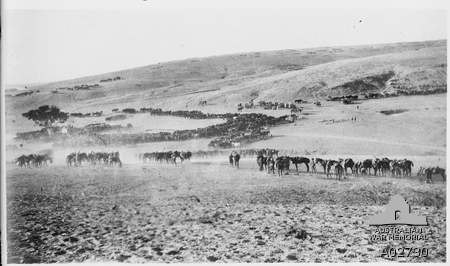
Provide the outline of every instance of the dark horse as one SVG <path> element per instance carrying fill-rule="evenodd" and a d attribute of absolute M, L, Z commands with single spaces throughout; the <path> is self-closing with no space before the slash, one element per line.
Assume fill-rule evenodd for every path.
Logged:
<path fill-rule="evenodd" d="M 238 153 L 237 152 L 234 156 L 234 163 L 237 168 L 239 168 L 239 166 L 240 154 Z"/>
<path fill-rule="evenodd" d="M 305 164 L 306 168 L 307 168 L 307 172 L 309 172 L 309 167 L 310 159 L 305 157 L 291 157 L 290 159 L 293 164 L 295 165 L 297 173 L 298 171 L 298 164 Z"/>
<path fill-rule="evenodd" d="M 346 176 L 347 174 L 347 168 L 351 168 L 349 169 L 353 172 L 351 173 L 354 174 L 354 169 L 353 171 L 355 163 L 351 158 L 347 158 L 349 159 L 345 159 L 344 164 L 344 171 Z"/>
<path fill-rule="evenodd" d="M 233 167 L 234 163 L 233 154 L 232 152 L 229 156 L 229 161 L 230 165 L 232 165 Z"/>
<path fill-rule="evenodd" d="M 262 171 L 267 168 L 267 158 L 262 155 L 258 155 L 257 158 L 257 163 L 259 167 L 259 170 Z"/>
<path fill-rule="evenodd" d="M 279 176 L 283 175 L 283 171 L 289 171 L 290 162 L 290 158 L 286 156 L 282 156 L 277 158 L 276 157 L 275 163 L 278 173 Z"/>
<path fill-rule="evenodd" d="M 369 176 L 371 174 L 370 169 L 373 168 L 373 161 L 371 159 L 367 159 L 362 162 L 362 170 L 367 174 L 368 172 Z"/>
<path fill-rule="evenodd" d="M 240 154 L 234 151 L 230 154 L 229 159 L 229 161 L 231 165 L 236 167 L 239 168 L 239 166 Z"/>

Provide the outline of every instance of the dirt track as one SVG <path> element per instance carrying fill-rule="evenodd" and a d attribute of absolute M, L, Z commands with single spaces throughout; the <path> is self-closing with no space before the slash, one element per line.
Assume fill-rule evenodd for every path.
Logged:
<path fill-rule="evenodd" d="M 272 262 L 295 261 L 325 262 L 348 261 L 360 262 L 385 261 L 380 255 L 385 244 L 372 244 L 369 239 L 372 229 L 365 221 L 369 215 L 380 212 L 392 195 L 401 194 L 411 204 L 414 213 L 427 216 L 432 230 L 432 239 L 425 243 L 413 242 L 414 246 L 430 247 L 431 256 L 413 261 L 445 261 L 446 249 L 446 237 L 445 185 L 440 180 L 430 185 L 418 180 L 372 177 L 352 177 L 344 181 L 326 180 L 323 175 L 295 174 L 280 177 L 256 170 L 253 161 L 244 161 L 240 170 L 223 163 L 187 163 L 175 166 L 162 164 L 126 165 L 122 168 L 84 167 L 70 169 L 64 166 L 55 166 L 39 169 L 20 169 L 8 164 L 8 259 L 10 263 L 104 261 L 148 262 L 152 261 L 167 262 Z"/>

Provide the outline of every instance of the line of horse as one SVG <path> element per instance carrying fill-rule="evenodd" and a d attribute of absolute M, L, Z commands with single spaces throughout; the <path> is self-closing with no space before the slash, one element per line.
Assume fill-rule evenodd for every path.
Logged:
<path fill-rule="evenodd" d="M 94 165 L 98 165 L 117 166 L 122 167 L 122 161 L 120 160 L 120 156 L 119 152 L 97 152 L 91 151 L 90 153 L 80 152 L 73 152 L 66 156 L 66 162 L 67 166 L 72 167 L 76 167 L 81 166 L 84 164 Z"/>
<path fill-rule="evenodd" d="M 180 159 L 181 164 L 184 160 L 189 160 L 192 156 L 192 152 L 188 151 L 168 151 L 166 152 L 157 152 L 145 153 L 139 154 L 139 159 L 145 163 L 152 161 L 163 163 L 163 162 L 176 164 L 178 158 L 179 159 Z"/>
<path fill-rule="evenodd" d="M 278 156 L 277 152 L 269 154 L 265 151 L 258 153 L 256 158 L 256 162 L 260 171 L 266 170 L 269 173 L 275 174 L 276 169 L 279 176 L 289 172 L 291 163 L 295 166 L 297 173 L 299 172 L 299 166 L 304 165 L 307 172 L 318 173 L 319 167 L 323 168 L 323 173 L 329 178 L 335 176 L 335 178 L 340 180 L 350 174 L 355 176 L 360 175 L 386 176 L 399 177 L 408 177 L 412 175 L 412 168 L 414 164 L 410 159 L 390 159 L 386 157 L 373 159 L 366 159 L 359 161 L 354 160 L 350 158 L 334 160 L 334 159 L 310 158 L 298 156 Z M 432 174 L 437 174 L 441 175 L 444 181 L 446 181 L 446 176 L 445 169 L 437 167 L 422 168 L 419 171 L 418 175 L 426 175 L 427 182 L 431 182 L 431 178 Z"/>
<path fill-rule="evenodd" d="M 322 169 L 327 178 L 334 177 L 340 180 L 350 175 L 356 176 L 359 175 L 388 176 L 397 177 L 408 177 L 412 175 L 412 168 L 414 164 L 411 160 L 405 159 L 390 159 L 386 157 L 373 159 L 355 160 L 351 158 L 341 159 L 324 159 L 316 157 L 312 158 L 297 156 L 279 156 L 279 151 L 274 149 L 261 149 L 256 152 L 256 162 L 260 172 L 265 170 L 269 173 L 275 174 L 275 170 L 279 176 L 289 173 L 291 165 L 294 165 L 297 173 L 303 164 L 306 168 L 306 172 L 318 173 Z M 97 152 L 91 151 L 90 153 L 80 152 L 73 152 L 66 156 L 66 164 L 70 167 L 78 167 L 84 164 L 95 165 L 117 166 L 122 167 L 122 163 L 119 152 Z M 143 153 L 139 154 L 139 159 L 146 163 L 152 161 L 163 163 L 163 162 L 176 164 L 178 158 L 181 162 L 191 159 L 193 153 L 189 151 L 168 151 L 166 152 L 159 152 Z M 15 161 L 18 166 L 27 168 L 49 166 L 53 161 L 52 157 L 47 154 L 31 154 L 18 156 Z M 417 175 L 426 177 L 426 183 L 432 183 L 432 175 L 440 175 L 445 183 L 446 181 L 446 169 L 438 167 L 420 167 Z M 239 168 L 239 162 L 241 158 L 241 152 L 245 155 L 246 151 L 233 151 L 228 156 L 230 165 Z M 248 155 L 252 155 L 254 151 L 252 150 Z"/>
<path fill-rule="evenodd" d="M 48 166 L 49 164 L 53 163 L 53 160 L 51 156 L 47 154 L 31 154 L 27 155 L 22 155 L 17 158 L 16 157 L 15 164 L 22 168 L 25 167 L 25 168 L 38 167 Z"/>

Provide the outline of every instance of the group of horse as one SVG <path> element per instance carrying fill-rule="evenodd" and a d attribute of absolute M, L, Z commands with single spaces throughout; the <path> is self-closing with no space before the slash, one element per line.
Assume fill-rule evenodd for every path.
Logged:
<path fill-rule="evenodd" d="M 296 171 L 299 172 L 299 166 L 304 165 L 307 172 L 318 173 L 318 166 L 322 168 L 324 173 L 328 178 L 334 175 L 336 179 L 344 178 L 350 174 L 355 176 L 358 175 L 390 176 L 397 177 L 406 177 L 411 176 L 412 168 L 414 165 L 412 161 L 407 159 L 392 159 L 386 158 L 367 159 L 358 161 L 351 158 L 334 160 L 334 159 L 310 158 L 298 156 L 278 156 L 278 152 L 274 151 L 269 155 L 265 149 L 257 155 L 256 160 L 258 167 L 260 171 L 266 170 L 270 173 L 275 174 L 275 169 L 281 177 L 284 173 L 288 173 L 291 164 L 295 165 Z M 441 171 L 435 169 L 433 173 Z"/>
<path fill-rule="evenodd" d="M 189 160 L 192 156 L 192 152 L 188 151 L 169 151 L 165 152 L 155 152 L 139 154 L 139 159 L 143 161 L 144 163 L 152 161 L 155 161 L 161 163 L 163 162 L 176 164 L 177 160 L 177 158 L 180 159 L 181 164 L 184 160 Z"/>
<path fill-rule="evenodd" d="M 52 163 L 53 163 L 53 160 L 51 156 L 47 154 L 30 154 L 28 155 L 22 155 L 18 157 L 15 161 L 16 164 L 20 167 L 28 167 L 26 168 L 37 167 L 47 166 Z"/>
<path fill-rule="evenodd" d="M 294 164 L 297 174 L 299 171 L 299 166 L 305 165 L 306 172 L 318 173 L 318 167 L 321 167 L 327 178 L 334 177 L 340 180 L 346 177 L 350 174 L 355 176 L 360 175 L 386 176 L 399 177 L 408 177 L 412 175 L 412 168 L 414 164 L 411 160 L 405 159 L 390 159 L 386 157 L 373 159 L 355 160 L 351 158 L 341 159 L 334 160 L 334 159 L 310 158 L 299 156 L 279 156 L 279 151 L 274 149 L 263 149 L 256 151 L 256 162 L 260 171 L 266 170 L 269 173 L 275 174 L 275 169 L 279 176 L 290 173 L 291 164 Z M 121 167 L 122 163 L 119 152 L 95 152 L 91 151 L 90 153 L 80 152 L 73 152 L 66 156 L 66 162 L 68 166 L 80 166 L 84 164 L 97 165 L 117 166 Z M 152 161 L 163 163 L 163 162 L 176 164 L 178 159 L 182 162 L 185 160 L 190 160 L 192 156 L 192 152 L 188 151 L 169 151 L 165 152 L 155 152 L 139 154 L 139 159 L 146 163 Z M 53 162 L 52 156 L 46 154 L 29 154 L 18 157 L 14 162 L 20 167 L 38 167 L 47 166 Z M 417 176 L 426 176 L 426 182 L 431 183 L 433 174 L 440 175 L 445 183 L 446 179 L 446 172 L 444 168 L 436 167 L 420 167 Z M 239 169 L 239 162 L 241 158 L 241 154 L 234 150 L 229 156 L 229 164 Z M 252 150 L 248 155 L 254 154 Z M 246 151 L 242 151 L 245 155 Z"/>
<path fill-rule="evenodd" d="M 319 164 L 324 169 L 324 173 L 328 176 L 332 175 L 331 171 L 332 167 L 336 176 L 340 179 L 343 175 L 347 176 L 349 172 L 353 175 L 367 175 L 380 176 L 407 177 L 412 175 L 412 168 L 414 165 L 412 161 L 408 159 L 391 159 L 384 157 L 385 158 L 365 159 L 360 161 L 354 160 L 352 158 L 333 160 L 326 160 L 319 158 L 311 158 L 313 172 L 317 172 L 316 165 Z"/>
<path fill-rule="evenodd" d="M 84 165 L 82 164 L 97 165 L 102 165 L 113 166 L 118 165 L 116 166 L 122 167 L 122 161 L 120 160 L 120 156 L 119 152 L 95 152 L 91 151 L 90 153 L 80 152 L 73 152 L 66 156 L 66 162 L 68 166 L 74 166 L 76 167 Z"/>

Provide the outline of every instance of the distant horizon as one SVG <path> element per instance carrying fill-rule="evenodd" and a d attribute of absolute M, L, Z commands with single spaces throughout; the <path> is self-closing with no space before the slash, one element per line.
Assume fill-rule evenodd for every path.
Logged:
<path fill-rule="evenodd" d="M 312 49 L 322 47 L 352 46 L 431 41 L 447 39 L 446 9 L 320 9 L 280 8 L 271 9 L 253 8 L 228 8 L 224 9 L 208 8 L 159 8 L 147 6 L 140 9 L 114 10 L 7 10 L 5 20 L 5 83 L 15 85 L 43 84 L 112 72 L 160 63 L 197 58 L 263 51 L 274 51 L 290 49 Z"/>
<path fill-rule="evenodd" d="M 198 59 L 214 57 L 227 56 L 238 54 L 273 52 L 279 51 L 292 50 L 304 50 L 324 48 L 339 47 L 354 47 L 376 45 L 384 45 L 406 43 L 419 43 L 432 42 L 447 41 L 447 38 L 443 39 L 434 39 L 419 41 L 404 41 L 396 42 L 376 43 L 372 43 L 349 45 L 337 45 L 323 46 L 300 48 L 289 48 L 273 50 L 265 50 L 245 51 L 241 51 L 223 54 L 208 55 L 200 57 L 189 57 L 165 61 L 158 62 L 142 65 L 133 66 L 128 68 L 119 69 L 106 72 L 94 73 L 89 75 L 79 76 L 67 79 L 55 80 L 48 81 L 27 83 L 17 84 L 6 84 L 7 88 L 5 89 L 24 89 L 22 88 L 14 88 L 17 87 L 21 87 L 30 86 L 30 87 L 59 82 L 73 80 L 86 77 L 101 75 L 105 75 L 111 73 L 145 67 L 154 65 L 167 63 L 187 60 L 194 59 Z"/>

